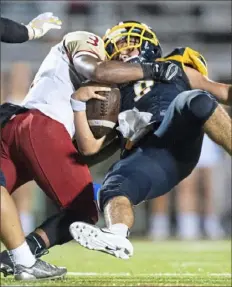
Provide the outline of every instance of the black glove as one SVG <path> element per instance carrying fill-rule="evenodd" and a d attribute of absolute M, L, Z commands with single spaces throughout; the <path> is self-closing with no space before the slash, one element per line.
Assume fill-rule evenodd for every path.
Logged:
<path fill-rule="evenodd" d="M 143 70 L 144 76 L 144 80 L 150 80 L 152 79 L 158 82 L 168 82 L 175 81 L 177 77 L 181 77 L 182 75 L 182 71 L 179 66 L 169 61 L 163 62 L 147 62 L 147 60 L 141 56 L 137 56 L 135 57 L 129 58 L 127 62 L 132 63 L 136 63 L 140 64 Z"/>
<path fill-rule="evenodd" d="M 182 76 L 182 72 L 181 68 L 177 65 L 169 61 L 165 61 L 167 62 L 141 62 L 140 64 L 143 70 L 144 75 L 144 79 L 152 79 L 159 82 L 172 82 L 176 80 L 177 78 Z"/>

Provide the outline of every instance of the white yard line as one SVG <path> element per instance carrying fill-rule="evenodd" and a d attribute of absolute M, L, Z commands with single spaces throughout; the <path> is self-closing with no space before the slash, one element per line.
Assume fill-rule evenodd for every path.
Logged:
<path fill-rule="evenodd" d="M 100 272 L 67 272 L 67 275 L 72 276 L 131 276 L 131 274 L 129 273 L 118 273 L 102 272 L 104 273 Z"/>
<path fill-rule="evenodd" d="M 98 272 L 68 272 L 67 275 L 70 276 L 110 276 L 114 277 L 118 276 L 121 277 L 132 276 L 130 277 L 136 276 L 140 277 L 141 275 L 142 277 L 147 276 L 151 277 L 162 276 L 174 277 L 181 276 L 187 276 L 194 277 L 201 276 L 205 276 L 205 274 L 197 273 L 149 273 L 145 274 L 145 273 L 138 274 L 124 273 L 118 273 L 102 272 L 104 273 Z M 213 277 L 231 277 L 231 273 L 207 273 L 206 276 Z"/>

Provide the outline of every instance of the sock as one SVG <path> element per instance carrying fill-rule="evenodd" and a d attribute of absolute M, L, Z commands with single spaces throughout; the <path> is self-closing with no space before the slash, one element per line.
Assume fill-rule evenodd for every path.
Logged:
<path fill-rule="evenodd" d="M 114 224 L 108 229 L 113 233 L 119 235 L 123 237 L 129 237 L 129 229 L 127 225 L 120 223 L 116 224 Z"/>
<path fill-rule="evenodd" d="M 20 214 L 20 218 L 23 230 L 25 234 L 26 235 L 27 235 L 34 230 L 34 216 L 29 212 L 21 212 Z"/>
<path fill-rule="evenodd" d="M 26 238 L 27 243 L 33 255 L 35 255 L 36 258 L 39 258 L 43 253 L 46 249 L 46 245 L 42 238 L 37 233 L 33 232 L 32 231 Z"/>
<path fill-rule="evenodd" d="M 22 265 L 26 267 L 30 267 L 34 265 L 36 261 L 36 259 L 34 255 L 32 253 L 26 241 L 23 244 L 16 248 L 8 251 L 15 265 Z"/>

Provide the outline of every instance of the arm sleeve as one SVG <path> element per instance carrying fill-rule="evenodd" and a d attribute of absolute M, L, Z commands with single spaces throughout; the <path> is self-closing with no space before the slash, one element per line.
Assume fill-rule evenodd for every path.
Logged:
<path fill-rule="evenodd" d="M 87 54 L 100 59 L 101 60 L 105 60 L 105 54 L 104 43 L 102 39 L 96 35 L 91 33 L 82 31 L 77 31 L 79 32 L 74 32 L 67 34 L 64 38 L 64 45 L 69 56 L 69 58 L 73 60 L 76 57 L 82 55 Z"/>
<path fill-rule="evenodd" d="M 23 25 L 9 19 L 3 18 L 1 17 L 0 29 L 1 35 L 1 42 L 10 43 L 21 43 L 25 42 L 29 40 L 27 28 Z"/>

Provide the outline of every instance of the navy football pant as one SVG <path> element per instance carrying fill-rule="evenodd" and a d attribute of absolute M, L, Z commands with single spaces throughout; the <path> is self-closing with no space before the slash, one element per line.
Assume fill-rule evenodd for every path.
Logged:
<path fill-rule="evenodd" d="M 196 165 L 199 159 L 201 150 L 203 135 L 202 127 L 204 123 L 212 114 L 217 106 L 216 101 L 207 93 L 200 90 L 182 92 L 172 102 L 169 107 L 159 128 L 140 143 L 138 147 L 125 158 L 118 161 L 111 167 L 105 178 L 98 195 L 98 203 L 101 210 L 110 199 L 116 196 L 125 196 L 135 205 L 147 200 L 163 195 L 169 191 L 182 180 L 190 174 Z"/>

